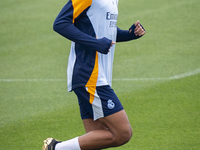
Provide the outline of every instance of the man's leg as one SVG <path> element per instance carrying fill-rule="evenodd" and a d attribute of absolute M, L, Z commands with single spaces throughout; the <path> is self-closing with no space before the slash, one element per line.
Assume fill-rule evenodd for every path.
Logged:
<path fill-rule="evenodd" d="M 104 86 L 100 87 L 96 87 L 96 91 L 94 95 L 88 92 L 86 88 L 78 88 L 74 89 L 74 91 L 78 97 L 81 115 L 86 130 L 86 134 L 82 136 L 66 141 L 57 144 L 54 150 L 97 150 L 110 147 L 114 147 L 122 145 L 129 141 L 132 135 L 132 130 L 127 116 L 119 100 L 113 90 L 108 86 Z M 54 144 L 50 140 L 45 140 L 45 145 L 49 145 L 47 146 Z M 92 118 L 97 121 L 92 120 L 87 118 Z M 44 150 L 50 150 L 49 148 Z"/>
<path fill-rule="evenodd" d="M 132 135 L 132 130 L 127 116 L 124 110 L 121 111 L 106 117 L 98 119 L 98 120 L 102 125 L 106 127 L 106 128 L 98 130 L 98 129 L 93 130 L 78 138 L 81 150 L 90 150 L 101 149 L 110 147 L 114 147 L 122 145 L 129 141 Z M 88 123 L 86 120 L 86 124 Z M 105 129 L 107 128 L 108 129 L 108 130 Z"/>
<path fill-rule="evenodd" d="M 86 128 L 86 134 L 77 138 L 72 139 L 67 141 L 65 141 L 56 145 L 55 150 L 67 150 L 65 149 L 72 150 L 98 150 L 111 147 L 116 147 L 124 144 L 128 142 L 130 139 L 132 135 L 132 130 L 127 116 L 124 110 L 123 110 L 103 118 L 97 119 L 99 120 L 95 122 L 90 119 L 83 120 L 84 125 Z M 93 126 L 98 124 L 98 127 Z"/>
<path fill-rule="evenodd" d="M 108 130 L 108 128 L 106 128 L 102 123 L 101 124 L 99 120 L 94 121 L 92 118 L 90 119 L 84 119 L 83 120 L 82 119 L 83 123 L 86 133 L 96 130 Z"/>
<path fill-rule="evenodd" d="M 85 128 L 86 133 L 88 133 L 95 130 L 108 130 L 108 128 L 107 128 L 103 125 L 101 124 L 99 120 L 94 121 L 94 120 L 90 118 L 91 119 L 83 119 L 83 123 Z M 101 149 L 96 149 L 99 150 Z"/>

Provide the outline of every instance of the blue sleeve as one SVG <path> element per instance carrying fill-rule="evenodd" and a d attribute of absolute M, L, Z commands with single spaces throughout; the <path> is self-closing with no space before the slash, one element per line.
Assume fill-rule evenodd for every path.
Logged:
<path fill-rule="evenodd" d="M 117 37 L 116 42 L 123 42 L 132 40 L 137 39 L 143 36 L 136 36 L 134 33 L 135 25 L 133 24 L 129 29 L 129 30 L 122 30 L 119 28 L 117 28 Z M 132 31 L 130 34 L 129 31 L 131 29 L 132 29 Z M 142 26 L 141 23 L 140 25 Z M 143 26 L 142 28 L 144 29 Z"/>
<path fill-rule="evenodd" d="M 54 23 L 53 27 L 54 31 L 55 31 L 66 38 L 79 44 L 82 44 L 94 50 L 104 54 L 107 54 L 111 45 L 112 40 L 107 39 L 106 37 L 98 39 L 87 34 L 82 32 L 74 26 L 73 19 L 73 7 L 71 1 L 69 1 L 63 8 L 55 20 Z"/>

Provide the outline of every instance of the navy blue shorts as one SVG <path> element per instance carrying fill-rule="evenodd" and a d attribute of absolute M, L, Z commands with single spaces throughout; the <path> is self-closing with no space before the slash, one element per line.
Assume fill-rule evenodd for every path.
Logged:
<path fill-rule="evenodd" d="M 120 111 L 123 110 L 123 107 L 121 103 L 111 87 L 108 85 L 104 86 L 94 87 L 88 87 L 90 88 L 83 87 L 75 88 L 74 91 L 78 98 L 79 105 L 80 109 L 81 118 L 84 119 L 94 118 L 94 121 L 100 118 L 105 117 Z"/>

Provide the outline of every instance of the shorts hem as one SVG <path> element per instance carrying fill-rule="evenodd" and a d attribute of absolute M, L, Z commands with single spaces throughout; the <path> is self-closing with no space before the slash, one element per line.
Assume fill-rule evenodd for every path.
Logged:
<path fill-rule="evenodd" d="M 103 116 L 106 117 L 112 115 L 122 110 L 124 110 L 124 108 L 123 107 L 119 108 Z"/>

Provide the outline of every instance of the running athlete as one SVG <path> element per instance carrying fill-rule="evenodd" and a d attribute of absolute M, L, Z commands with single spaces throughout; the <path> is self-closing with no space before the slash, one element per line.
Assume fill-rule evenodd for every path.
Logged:
<path fill-rule="evenodd" d="M 69 55 L 67 72 L 68 82 L 68 91 L 74 91 L 77 96 L 79 103 L 81 117 L 87 134 L 62 142 L 52 138 L 48 138 L 44 142 L 43 150 L 98 150 L 111 147 L 116 147 L 124 144 L 128 142 L 132 135 L 132 129 L 125 111 L 118 98 L 111 87 L 113 62 L 115 47 L 115 43 L 118 42 L 128 41 L 139 38 L 145 34 L 145 31 L 139 21 L 132 25 L 129 30 L 122 30 L 117 27 L 118 9 L 118 0 L 69 0 L 67 4 L 63 8 L 55 20 L 53 28 L 57 32 L 66 38 L 72 41 L 70 55 Z"/>

